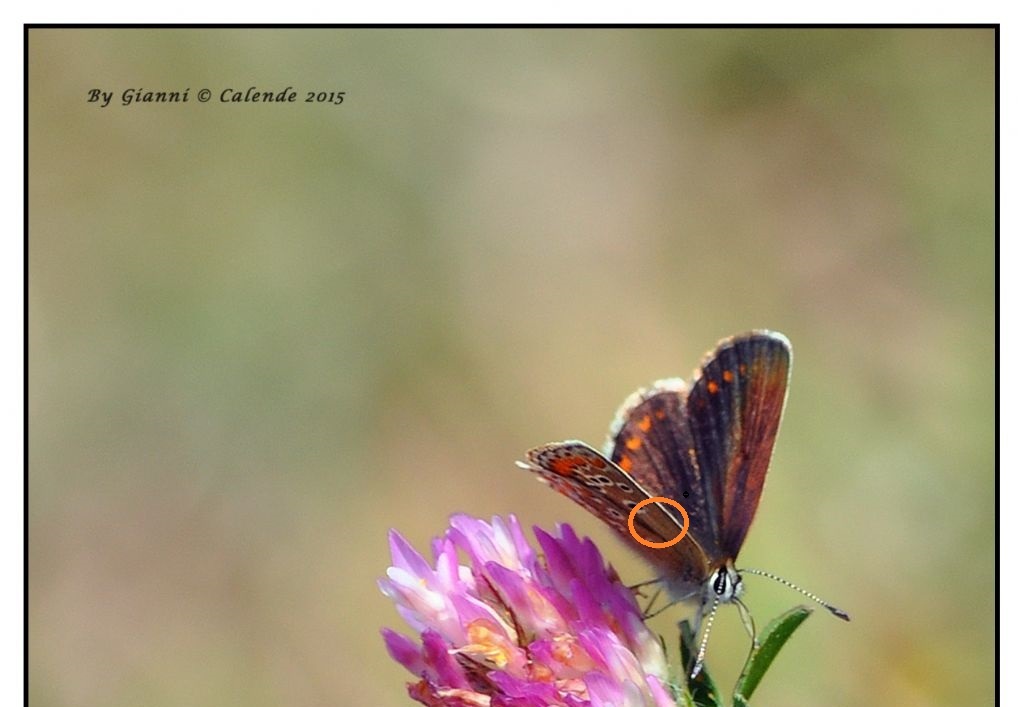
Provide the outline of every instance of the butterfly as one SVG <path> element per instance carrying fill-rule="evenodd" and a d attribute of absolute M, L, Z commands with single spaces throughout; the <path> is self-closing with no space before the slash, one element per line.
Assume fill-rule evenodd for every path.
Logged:
<path fill-rule="evenodd" d="M 529 450 L 520 466 L 538 474 L 540 478 L 612 527 L 655 568 L 674 600 L 700 598 L 697 621 L 709 617 L 691 677 L 695 677 L 702 667 L 708 634 L 719 604 L 737 603 L 746 621 L 749 614 L 740 600 L 744 590 L 741 572 L 763 575 L 798 590 L 846 621 L 848 615 L 815 595 L 765 571 L 736 568 L 735 563 L 759 503 L 785 403 L 791 367 L 791 344 L 781 333 L 759 330 L 724 339 L 705 357 L 689 384 L 678 378 L 662 380 L 629 396 L 617 412 L 602 453 L 576 440 L 548 444 Z M 637 541 L 630 529 L 649 543 L 668 543 L 684 529 L 685 521 L 675 508 L 661 501 L 640 503 L 656 496 L 674 500 L 687 511 L 689 528 L 682 540 L 666 548 L 653 548 Z M 630 522 L 630 513 L 640 506 Z"/>

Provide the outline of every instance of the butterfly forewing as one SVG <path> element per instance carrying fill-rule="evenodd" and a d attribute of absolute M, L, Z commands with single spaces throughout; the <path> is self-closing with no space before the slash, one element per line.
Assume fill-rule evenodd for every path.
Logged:
<path fill-rule="evenodd" d="M 639 544 L 629 531 L 628 520 L 631 511 L 639 502 L 658 494 L 649 492 L 634 478 L 591 447 L 577 440 L 545 445 L 527 452 L 525 467 L 537 473 L 553 487 L 604 521 L 665 574 L 676 589 L 697 589 L 702 582 L 707 565 L 707 558 L 696 540 L 690 535 L 669 548 L 653 549 Z M 661 503 L 650 503 L 641 508 L 634 517 L 634 528 L 647 542 L 661 543 L 672 540 L 683 529 L 682 521 Z"/>
<path fill-rule="evenodd" d="M 758 506 L 785 402 L 791 363 L 791 349 L 787 339 L 777 333 L 756 332 L 725 341 L 704 361 L 687 398 L 687 419 L 696 461 L 702 485 L 697 493 L 703 497 L 704 507 L 722 556 L 733 559 L 737 556 Z"/>

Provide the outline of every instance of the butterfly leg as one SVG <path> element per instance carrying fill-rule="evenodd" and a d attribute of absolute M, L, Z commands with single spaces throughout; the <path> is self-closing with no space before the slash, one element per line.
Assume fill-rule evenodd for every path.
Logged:
<path fill-rule="evenodd" d="M 635 596 L 642 599 L 647 597 L 642 590 L 645 587 L 656 585 L 661 585 L 651 596 L 646 606 L 642 611 L 645 619 L 651 612 L 652 608 L 662 591 L 664 579 L 659 577 L 632 585 L 626 586 Z"/>
<path fill-rule="evenodd" d="M 759 642 L 753 617 L 743 602 L 738 598 L 734 598 L 733 601 L 737 607 L 744 627 L 751 638 L 754 649 L 759 648 Z"/>
<path fill-rule="evenodd" d="M 666 603 L 659 609 L 652 611 L 651 610 L 658 597 L 665 587 L 661 587 L 655 592 L 643 613 L 644 620 L 652 618 L 662 613 L 675 605 L 688 600 L 696 592 L 676 597 Z"/>
<path fill-rule="evenodd" d="M 643 611 L 644 620 L 650 616 L 654 615 L 652 612 L 653 607 L 663 590 L 660 586 L 654 593 L 651 597 Z"/>
<path fill-rule="evenodd" d="M 628 589 L 632 591 L 636 594 L 642 596 L 642 592 L 640 591 L 643 587 L 650 586 L 657 584 L 661 584 L 665 579 L 661 577 L 656 578 L 628 586 Z"/>
<path fill-rule="evenodd" d="M 643 619 L 647 620 L 661 614 L 662 613 L 681 601 L 682 600 L 673 600 L 668 602 L 663 606 L 652 613 L 645 613 Z"/>

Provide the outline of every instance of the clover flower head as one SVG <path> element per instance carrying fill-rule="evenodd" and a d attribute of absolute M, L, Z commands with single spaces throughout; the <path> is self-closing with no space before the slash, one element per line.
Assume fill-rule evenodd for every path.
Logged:
<path fill-rule="evenodd" d="M 444 535 L 432 541 L 433 563 L 429 563 L 395 529 L 389 534 L 392 565 L 378 585 L 395 603 L 399 613 L 420 638 L 411 638 L 385 628 L 382 633 L 390 655 L 419 679 L 407 686 L 410 696 L 424 705 L 450 707 L 643 707 L 676 705 L 668 680 L 668 666 L 658 637 L 647 628 L 631 590 L 624 586 L 590 539 L 580 539 L 568 524 L 560 524 L 555 535 L 534 528 L 540 554 L 528 542 L 515 516 L 493 518 L 490 523 L 464 515 L 455 515 Z"/>

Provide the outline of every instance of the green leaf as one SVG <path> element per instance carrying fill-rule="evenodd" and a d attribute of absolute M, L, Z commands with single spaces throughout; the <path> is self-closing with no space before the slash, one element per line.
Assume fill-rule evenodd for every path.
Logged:
<path fill-rule="evenodd" d="M 813 611 L 810 607 L 798 606 L 771 621 L 761 634 L 759 645 L 751 652 L 743 671 L 735 687 L 735 706 L 747 705 L 748 701 L 778 653 L 793 633 Z"/>
<path fill-rule="evenodd" d="M 693 664 L 697 650 L 696 639 L 687 620 L 680 623 L 680 653 L 682 670 L 686 672 L 686 687 L 696 707 L 725 707 L 719 691 L 705 664 L 695 679 L 690 679 L 687 675 Z"/>

